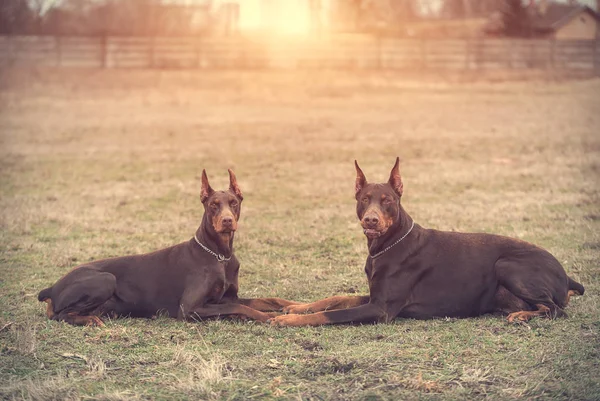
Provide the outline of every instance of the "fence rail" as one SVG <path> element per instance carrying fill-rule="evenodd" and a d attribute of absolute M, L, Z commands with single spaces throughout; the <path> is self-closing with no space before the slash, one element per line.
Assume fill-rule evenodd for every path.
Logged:
<path fill-rule="evenodd" d="M 492 69 L 551 69 L 589 71 L 600 75 L 600 40 L 590 41 L 574 41 L 480 38 L 465 40 L 427 40 L 372 37 L 339 37 L 299 40 L 293 42 L 254 40 L 243 38 L 147 37 L 0 36 L 0 65 L 42 65 L 60 67 L 145 68 L 346 68 L 417 69 L 479 70 Z"/>

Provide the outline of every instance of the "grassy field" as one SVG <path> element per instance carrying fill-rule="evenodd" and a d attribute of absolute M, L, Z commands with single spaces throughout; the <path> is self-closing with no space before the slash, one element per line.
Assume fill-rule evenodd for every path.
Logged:
<path fill-rule="evenodd" d="M 97 71 L 42 70 L 0 73 L 0 244 L 0 399 L 65 399 L 313 399 L 366 400 L 389 399 L 519 399 L 600 400 L 600 81 L 483 83 L 416 81 L 399 75 L 279 72 L 216 73 L 212 72 Z M 405 209 L 423 226 L 449 230 L 501 233 L 536 243 L 555 254 L 570 275 L 586 286 L 586 296 L 574 298 L 568 308 L 569 319 L 536 319 L 526 324 L 509 324 L 497 315 L 470 319 L 402 320 L 386 325 L 275 329 L 260 323 L 228 320 L 184 323 L 162 317 L 155 320 L 123 319 L 108 321 L 105 328 L 75 327 L 47 320 L 36 294 L 75 266 L 94 259 L 145 252 L 191 239 L 203 212 L 199 199 L 201 169 L 206 168 L 214 189 L 228 184 L 227 168 L 234 168 L 245 197 L 235 251 L 241 263 L 240 282 L 243 297 L 274 296 L 306 301 L 336 294 L 366 293 L 363 269 L 367 246 L 354 211 L 354 159 L 358 159 L 369 181 L 385 181 L 397 155 L 401 157 Z"/>

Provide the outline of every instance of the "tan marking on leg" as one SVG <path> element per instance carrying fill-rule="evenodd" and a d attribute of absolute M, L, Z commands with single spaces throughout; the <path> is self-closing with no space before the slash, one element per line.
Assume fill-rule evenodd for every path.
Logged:
<path fill-rule="evenodd" d="M 536 316 L 545 316 L 549 317 L 551 316 L 550 312 L 550 308 L 542 304 L 536 304 L 537 310 L 535 311 L 522 311 L 514 312 L 508 315 L 507 319 L 509 323 L 512 323 L 515 319 L 521 321 L 525 322 Z"/>
<path fill-rule="evenodd" d="M 87 325 L 90 326 L 104 327 L 104 324 L 102 320 L 97 316 L 88 316 L 88 320 L 89 318 Z"/>
<path fill-rule="evenodd" d="M 67 315 L 71 318 L 71 322 L 73 325 L 92 326 L 103 327 L 104 325 L 101 319 L 97 316 L 92 315 L 82 316 L 78 315 L 76 312 L 72 312 Z"/>
<path fill-rule="evenodd" d="M 575 290 L 569 290 L 567 296 L 566 303 L 565 301 L 565 306 L 569 304 L 571 296 L 580 296 L 581 294 L 579 291 Z"/>
<path fill-rule="evenodd" d="M 303 315 L 295 314 L 281 315 L 274 318 L 270 319 L 270 326 L 288 326 L 292 327 L 307 326 L 316 326 L 323 325 L 329 323 L 329 320 L 325 317 L 324 313 L 314 313 L 316 314 Z"/>
<path fill-rule="evenodd" d="M 346 309 L 359 306 L 369 302 L 369 296 L 335 296 L 313 302 L 313 303 L 300 304 L 288 306 L 283 309 L 284 313 L 295 314 L 313 313 L 316 312 L 329 310 Z"/>
<path fill-rule="evenodd" d="M 283 312 L 287 314 L 298 314 L 313 313 L 312 307 L 310 306 L 314 304 L 302 304 L 300 305 L 292 305 L 288 306 L 283 309 Z"/>
<path fill-rule="evenodd" d="M 53 319 L 55 315 L 53 308 L 52 300 L 49 298 L 48 298 L 43 301 L 47 303 L 47 305 L 46 314 L 48 318 L 49 319 Z"/>

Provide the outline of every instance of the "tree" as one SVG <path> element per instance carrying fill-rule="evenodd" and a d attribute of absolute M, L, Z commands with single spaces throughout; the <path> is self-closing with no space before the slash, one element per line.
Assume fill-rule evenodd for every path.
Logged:
<path fill-rule="evenodd" d="M 34 19 L 34 15 L 27 2 L 27 0 L 3 0 L 0 3 L 0 34 L 10 34 L 29 33 L 29 31 L 32 27 Z"/>
<path fill-rule="evenodd" d="M 441 11 L 441 16 L 448 18 L 466 18 L 489 17 L 494 12 L 499 10 L 499 4 L 503 1 L 493 0 L 443 0 Z"/>
<path fill-rule="evenodd" d="M 525 5 L 523 5 L 522 0 L 504 0 L 502 9 L 501 9 L 504 32 L 505 36 L 520 37 L 526 37 L 531 36 L 531 22 L 529 13 Z"/>
<path fill-rule="evenodd" d="M 420 10 L 420 0 L 339 0 L 334 2 L 331 11 L 330 19 L 333 23 L 334 27 L 340 30 L 356 32 L 358 31 L 391 30 L 397 29 L 402 23 L 417 18 L 418 10 Z"/>
<path fill-rule="evenodd" d="M 466 13 L 465 12 L 465 0 L 444 0 L 441 10 L 441 15 L 446 18 L 464 18 Z"/>
<path fill-rule="evenodd" d="M 43 14 L 41 28 L 37 31 L 48 34 L 96 35 L 110 34 L 115 35 L 175 35 L 206 34 L 212 27 L 211 2 L 207 1 L 190 6 L 178 4 L 168 4 L 161 0 L 62 0 L 59 4 Z M 42 2 L 45 0 L 36 0 Z"/>

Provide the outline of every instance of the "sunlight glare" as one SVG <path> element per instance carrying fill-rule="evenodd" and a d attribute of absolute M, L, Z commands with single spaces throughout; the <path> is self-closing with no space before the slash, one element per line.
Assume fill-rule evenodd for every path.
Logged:
<path fill-rule="evenodd" d="M 309 1 L 305 0 L 245 0 L 240 3 L 240 30 L 245 31 L 261 31 L 266 33 L 304 35 L 309 34 L 311 25 L 310 16 Z"/>

